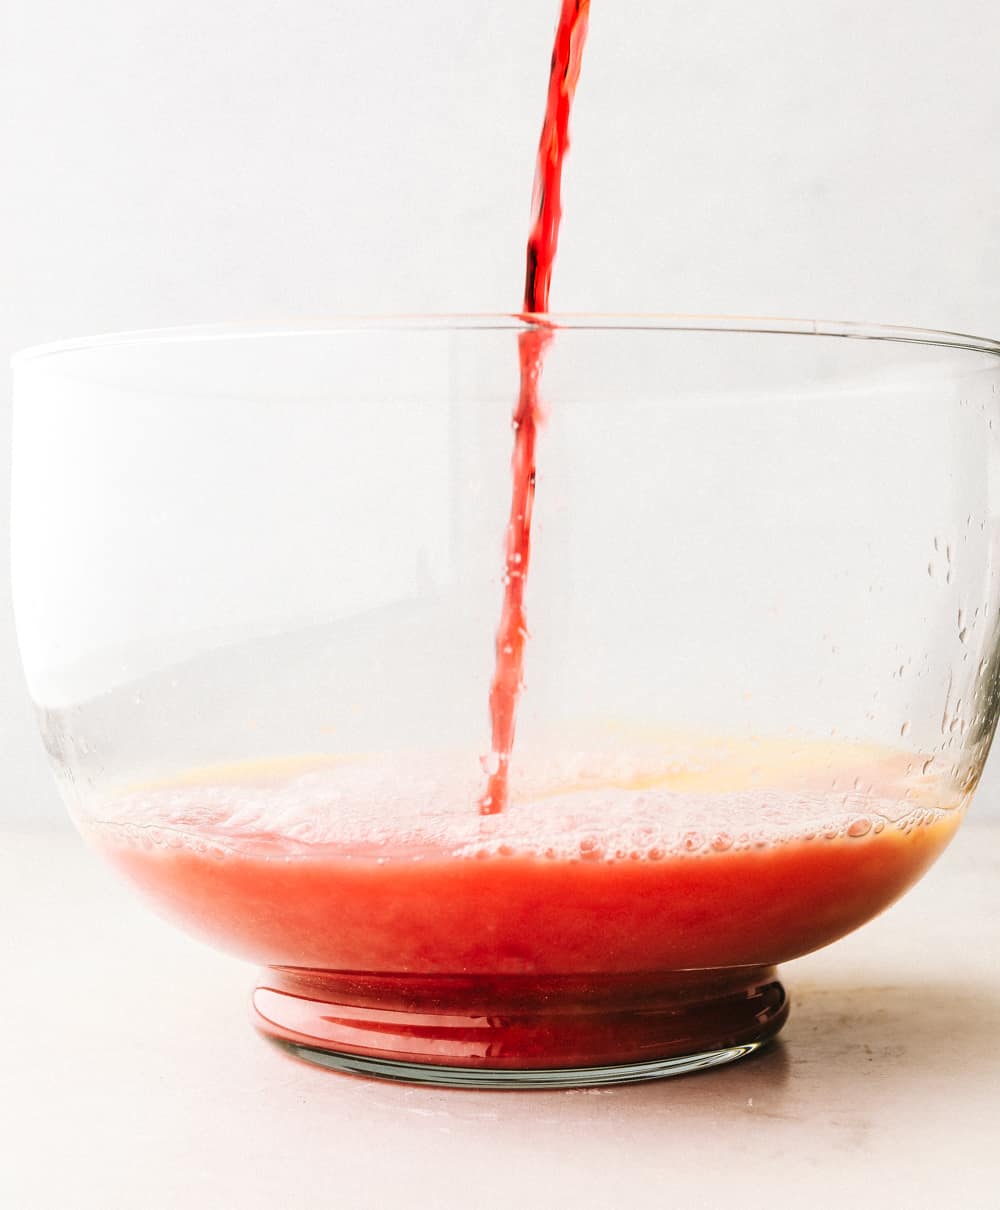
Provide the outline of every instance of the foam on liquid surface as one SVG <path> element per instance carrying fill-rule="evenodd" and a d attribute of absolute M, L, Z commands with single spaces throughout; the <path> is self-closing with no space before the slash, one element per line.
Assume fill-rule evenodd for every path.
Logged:
<path fill-rule="evenodd" d="M 88 825 L 107 841 L 139 847 L 190 847 L 222 857 L 228 851 L 282 860 L 337 856 L 381 860 L 421 860 L 428 856 L 474 859 L 520 855 L 559 861 L 655 861 L 678 856 L 693 857 L 807 841 L 857 840 L 891 829 L 908 832 L 955 813 L 942 807 L 928 787 L 918 794 L 895 785 L 882 789 L 855 776 L 844 790 L 835 778 L 792 777 L 792 787 L 684 788 L 685 772 L 655 776 L 606 766 L 602 774 L 568 760 L 520 782 L 520 791 L 502 815 L 484 817 L 475 813 L 476 778 L 408 761 L 403 769 L 387 762 L 365 760 L 309 767 L 280 775 L 218 774 L 137 789 L 102 804 Z"/>

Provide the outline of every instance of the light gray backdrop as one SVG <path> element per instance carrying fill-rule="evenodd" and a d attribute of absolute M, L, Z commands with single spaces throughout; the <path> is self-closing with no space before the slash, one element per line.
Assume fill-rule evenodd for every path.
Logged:
<path fill-rule="evenodd" d="M 0 355 L 30 343 L 102 331 L 217 320 L 304 317 L 342 312 L 517 309 L 534 156 L 557 0 L 388 0 L 212 0 L 6 0 L 0 14 Z M 1000 16 L 994 0 L 882 0 L 757 0 L 595 0 L 565 186 L 567 213 L 552 299 L 554 309 L 691 311 L 871 319 L 1000 335 L 1000 77 L 996 64 Z M 0 815 L 35 816 L 60 812 L 35 733 L 18 666 L 5 564 L 0 579 Z M 9 385 L 0 373 L 1 523 L 7 528 Z M 988 775 L 978 810 L 998 810 L 1000 772 Z"/>

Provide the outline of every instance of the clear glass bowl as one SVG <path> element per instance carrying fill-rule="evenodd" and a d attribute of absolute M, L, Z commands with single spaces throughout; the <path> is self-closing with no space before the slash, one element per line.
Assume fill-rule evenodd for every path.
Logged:
<path fill-rule="evenodd" d="M 778 1032 L 788 1008 L 774 965 L 829 943 L 881 911 L 920 876 L 951 838 L 976 787 L 998 718 L 998 343 L 942 333 L 811 322 L 680 318 L 558 318 L 547 358 L 527 608 L 530 636 L 506 813 L 479 814 L 490 740 L 487 702 L 501 602 L 520 318 L 476 317 L 342 322 L 268 331 L 230 328 L 142 333 L 29 350 L 15 360 L 13 571 L 19 641 L 44 740 L 68 805 L 83 833 L 163 912 L 207 940 L 265 966 L 252 1003 L 257 1027 L 298 1054 L 340 1069 L 445 1084 L 503 1086 L 605 1083 L 704 1067 L 746 1054 Z"/>

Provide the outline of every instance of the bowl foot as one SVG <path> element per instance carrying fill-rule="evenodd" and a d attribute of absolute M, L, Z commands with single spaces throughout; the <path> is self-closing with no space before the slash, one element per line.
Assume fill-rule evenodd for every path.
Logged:
<path fill-rule="evenodd" d="M 265 969 L 253 994 L 252 1011 L 255 1026 L 291 1054 L 329 1069 L 388 1080 L 464 1088 L 559 1088 L 629 1083 L 711 1068 L 749 1055 L 776 1035 L 788 1016 L 788 998 L 772 967 L 612 976 L 550 976 L 384 975 L 277 967 Z"/>

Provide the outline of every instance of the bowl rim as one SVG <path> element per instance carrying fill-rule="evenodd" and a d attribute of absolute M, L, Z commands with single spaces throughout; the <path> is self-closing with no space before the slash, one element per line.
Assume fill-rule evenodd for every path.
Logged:
<path fill-rule="evenodd" d="M 10 360 L 13 370 L 33 361 L 90 350 L 147 345 L 250 339 L 274 336 L 314 336 L 367 331 L 525 331 L 538 328 L 578 331 L 690 332 L 818 336 L 928 345 L 1000 355 L 1000 339 L 919 327 L 852 321 L 774 317 L 654 313 L 551 312 L 547 313 L 444 313 L 395 313 L 343 316 L 269 322 L 247 321 L 128 330 L 37 344 L 16 351 Z"/>

